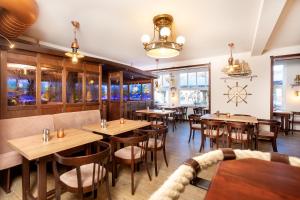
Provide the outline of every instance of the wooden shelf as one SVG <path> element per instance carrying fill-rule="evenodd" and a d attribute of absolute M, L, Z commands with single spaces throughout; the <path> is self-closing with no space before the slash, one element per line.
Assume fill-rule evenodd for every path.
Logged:
<path fill-rule="evenodd" d="M 291 84 L 292 89 L 294 87 L 300 87 L 300 83 L 293 83 L 295 84 Z"/>
<path fill-rule="evenodd" d="M 233 77 L 229 76 L 220 78 L 225 81 L 223 82 L 226 82 L 228 80 L 234 80 L 245 79 L 249 79 L 251 81 L 254 79 L 252 78 L 256 78 L 259 76 L 255 75 L 251 75 L 247 76 L 243 76 Z"/>

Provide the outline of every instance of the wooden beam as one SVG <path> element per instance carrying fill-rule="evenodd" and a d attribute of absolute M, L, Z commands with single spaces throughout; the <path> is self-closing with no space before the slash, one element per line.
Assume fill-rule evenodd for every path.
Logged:
<path fill-rule="evenodd" d="M 252 44 L 251 55 L 254 56 L 260 55 L 262 54 L 271 35 L 286 4 L 287 0 L 262 0 L 260 7 L 259 15 L 253 40 Z"/>

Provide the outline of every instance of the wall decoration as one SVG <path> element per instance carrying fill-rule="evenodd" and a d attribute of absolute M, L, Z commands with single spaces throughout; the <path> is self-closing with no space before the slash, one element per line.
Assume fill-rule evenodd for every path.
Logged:
<path fill-rule="evenodd" d="M 239 86 L 239 84 L 240 83 L 236 82 L 235 86 L 230 87 L 232 86 L 227 85 L 228 90 L 226 94 L 225 92 L 224 95 L 228 96 L 228 98 L 227 103 L 232 102 L 234 102 L 238 107 L 238 104 L 243 102 L 247 104 L 247 102 L 246 100 L 248 95 L 252 95 L 252 94 L 247 92 L 246 89 L 249 86 L 247 85 L 243 86 Z"/>

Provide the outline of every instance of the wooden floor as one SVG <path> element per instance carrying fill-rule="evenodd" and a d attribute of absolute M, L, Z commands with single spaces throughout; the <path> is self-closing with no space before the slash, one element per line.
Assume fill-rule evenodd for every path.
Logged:
<path fill-rule="evenodd" d="M 195 133 L 195 140 L 188 144 L 189 127 L 187 122 L 178 125 L 177 130 L 173 133 L 171 129 L 168 134 L 167 141 L 167 155 L 169 163 L 169 167 L 167 168 L 164 162 L 162 154 L 159 153 L 158 158 L 159 173 L 158 177 L 155 177 L 153 164 L 149 163 L 152 175 L 152 181 L 150 182 L 143 166 L 141 166 L 141 170 L 135 174 L 136 192 L 134 196 L 131 195 L 130 184 L 130 169 L 125 167 L 120 170 L 119 176 L 115 187 L 111 187 L 110 190 L 112 195 L 112 199 L 119 200 L 137 199 L 136 200 L 148 199 L 152 193 L 158 189 L 172 172 L 188 158 L 199 155 L 198 151 L 200 144 L 200 133 Z M 300 157 L 300 134 L 299 132 L 293 135 L 284 136 L 283 134 L 280 134 L 278 140 L 278 151 L 281 153 Z M 15 168 L 13 172 L 12 192 L 6 195 L 2 189 L 0 189 L 0 200 L 20 200 L 22 192 L 21 183 L 21 171 Z M 206 192 L 193 186 L 189 185 L 180 198 L 184 200 L 194 200 L 204 199 Z M 214 174 L 217 166 L 213 166 L 201 172 L 200 177 L 210 179 Z M 272 151 L 271 145 L 266 142 L 259 142 L 259 149 L 263 151 Z M 49 170 L 48 184 L 49 188 L 47 189 L 52 189 L 54 185 L 53 178 Z M 75 195 L 68 193 L 62 194 L 62 199 L 76 199 Z M 36 188 L 36 182 L 34 181 L 36 177 L 36 172 L 31 173 L 32 181 L 32 188 L 34 192 Z M 98 199 L 106 199 L 105 189 L 101 187 L 99 194 Z M 205 148 L 205 152 L 210 151 L 209 144 L 207 141 Z"/>

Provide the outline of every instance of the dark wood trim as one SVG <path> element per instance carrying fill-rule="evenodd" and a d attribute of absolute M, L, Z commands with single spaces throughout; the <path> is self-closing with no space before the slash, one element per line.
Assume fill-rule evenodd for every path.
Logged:
<path fill-rule="evenodd" d="M 146 70 L 149 72 L 157 72 L 161 71 L 174 70 L 186 69 L 190 68 L 203 67 L 207 67 L 211 65 L 211 63 L 203 63 L 205 64 L 200 64 L 190 65 L 182 66 L 174 67 L 164 68 L 152 70 Z"/>
<path fill-rule="evenodd" d="M 295 53 L 297 54 L 290 54 L 284 55 L 272 56 L 270 57 L 274 59 L 274 61 L 284 60 L 299 59 L 300 59 L 300 53 Z"/>
<path fill-rule="evenodd" d="M 209 74 L 209 113 L 211 113 L 211 64 L 210 62 L 208 66 Z"/>
<path fill-rule="evenodd" d="M 65 58 L 64 52 L 61 50 L 50 48 L 49 47 L 37 44 L 31 44 L 19 42 L 14 41 L 15 45 L 15 49 L 9 49 L 7 42 L 2 39 L 0 39 L 0 50 L 4 50 L 9 52 L 24 51 L 30 52 L 41 53 Z M 131 72 L 134 73 L 142 75 L 151 79 L 152 78 L 156 78 L 156 76 L 155 76 L 150 73 L 131 66 L 116 62 L 108 60 L 86 56 L 81 60 L 84 61 L 96 63 L 107 65 L 115 67 L 114 70 Z"/>

